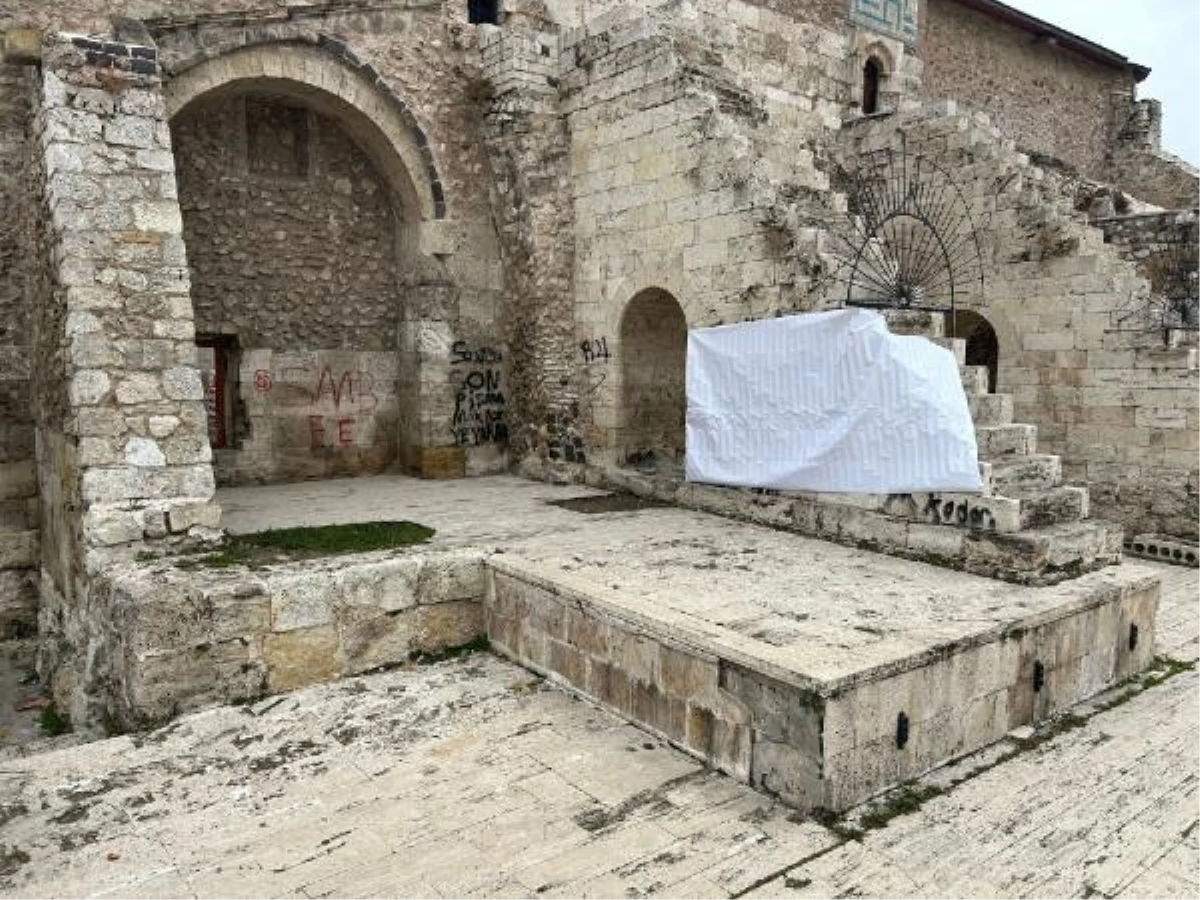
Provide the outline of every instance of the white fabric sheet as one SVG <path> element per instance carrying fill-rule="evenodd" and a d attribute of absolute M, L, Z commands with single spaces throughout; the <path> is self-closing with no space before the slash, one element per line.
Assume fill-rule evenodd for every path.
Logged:
<path fill-rule="evenodd" d="M 870 310 L 849 308 L 689 331 L 687 355 L 687 436 L 686 469 L 688 480 L 726 485 L 833 492 L 900 493 L 949 490 L 969 492 L 981 490 L 974 429 L 954 354 L 922 337 L 891 335 L 882 316 Z"/>

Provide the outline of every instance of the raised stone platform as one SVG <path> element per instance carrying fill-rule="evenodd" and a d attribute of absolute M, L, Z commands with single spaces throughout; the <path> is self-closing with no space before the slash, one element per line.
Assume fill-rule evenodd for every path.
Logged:
<path fill-rule="evenodd" d="M 839 809 L 1084 699 L 1143 667 L 1151 657 L 1159 586 L 1150 569 L 1119 565 L 1052 587 L 1028 588 L 575 485 L 560 487 L 503 476 L 448 484 L 389 477 L 227 491 L 220 499 L 236 532 L 335 521 L 408 518 L 438 529 L 432 542 L 396 550 L 264 566 L 214 569 L 178 558 L 116 566 L 97 581 L 91 633 L 79 635 L 79 647 L 97 647 L 55 681 L 59 703 L 78 722 L 133 728 L 159 723 L 188 709 L 255 698 L 436 654 L 488 636 L 495 649 L 560 680 L 722 769 L 797 806 Z"/>
<path fill-rule="evenodd" d="M 1159 584 L 1151 571 L 1132 565 L 1114 566 L 1053 587 L 1023 587 L 675 509 L 646 509 L 621 516 L 607 514 L 605 526 L 492 556 L 487 565 L 486 623 L 493 647 L 650 728 L 730 774 L 799 807 L 843 810 L 896 783 L 999 739 L 1009 731 L 1068 708 L 1144 667 L 1151 660 Z"/>

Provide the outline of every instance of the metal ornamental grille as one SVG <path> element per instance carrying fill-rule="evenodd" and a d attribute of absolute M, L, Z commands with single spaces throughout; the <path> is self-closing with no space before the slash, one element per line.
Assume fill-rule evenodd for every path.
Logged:
<path fill-rule="evenodd" d="M 982 290 L 983 270 L 979 241 L 964 195 L 945 170 L 927 158 L 901 151 L 885 150 L 863 155 L 851 177 L 845 222 L 833 233 L 831 250 L 838 263 L 832 278 L 844 287 L 844 305 L 951 312 L 964 292 Z"/>
<path fill-rule="evenodd" d="M 1200 267 L 1198 257 L 1198 225 L 1194 222 L 1178 233 L 1161 242 L 1138 262 L 1139 271 L 1150 283 L 1149 294 L 1135 294 L 1125 306 L 1115 314 L 1116 330 L 1148 333 L 1161 332 L 1165 341 L 1169 344 L 1172 331 L 1200 331 Z"/>

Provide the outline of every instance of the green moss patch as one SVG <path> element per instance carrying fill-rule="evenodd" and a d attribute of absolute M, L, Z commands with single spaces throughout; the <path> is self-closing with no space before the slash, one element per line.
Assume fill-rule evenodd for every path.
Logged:
<path fill-rule="evenodd" d="M 427 542 L 435 533 L 434 529 L 408 521 L 381 521 L 268 530 L 251 534 L 231 535 L 215 550 L 179 563 L 188 568 L 219 568 L 241 565 L 253 566 L 285 561 L 358 553 L 408 546 Z"/>

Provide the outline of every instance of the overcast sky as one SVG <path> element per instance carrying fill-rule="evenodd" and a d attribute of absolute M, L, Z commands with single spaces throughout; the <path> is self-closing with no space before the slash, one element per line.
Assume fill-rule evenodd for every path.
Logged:
<path fill-rule="evenodd" d="M 1138 87 L 1138 98 L 1158 98 L 1164 106 L 1163 149 L 1200 166 L 1200 102 L 1196 96 L 1200 84 L 1200 4 L 1195 0 L 1004 0 L 1010 5 L 1122 54 L 1134 62 L 1151 68 L 1151 74 Z"/>

